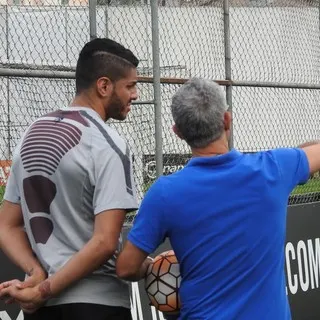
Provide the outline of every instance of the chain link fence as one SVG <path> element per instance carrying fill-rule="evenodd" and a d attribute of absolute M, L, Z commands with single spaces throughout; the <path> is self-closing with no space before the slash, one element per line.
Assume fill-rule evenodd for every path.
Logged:
<path fill-rule="evenodd" d="M 21 135 L 30 123 L 38 117 L 50 111 L 68 106 L 74 94 L 74 73 L 77 56 L 81 48 L 92 36 L 109 37 L 129 47 L 141 60 L 138 70 L 140 79 L 138 86 L 140 96 L 125 122 L 109 122 L 128 142 L 134 154 L 134 171 L 140 199 L 157 176 L 157 167 L 159 159 L 163 160 L 163 174 L 169 174 L 183 167 L 190 157 L 190 151 L 186 144 L 175 137 L 171 129 L 173 123 L 169 108 L 172 95 L 188 78 L 196 76 L 212 79 L 225 85 L 228 102 L 233 113 L 233 146 L 244 152 L 254 152 L 271 148 L 295 146 L 306 141 L 319 139 L 320 99 L 320 39 L 320 0 L 161 0 L 154 7 L 157 11 L 157 20 L 152 19 L 152 6 L 144 1 L 116 1 L 112 0 L 92 2 L 71 0 L 60 3 L 56 0 L 32 2 L 0 6 L 0 26 L 3 31 L 0 35 L 0 158 L 0 193 L 4 190 L 13 151 Z M 290 204 L 320 200 L 320 178 L 316 174 L 306 185 L 295 189 L 290 199 Z M 161 132 L 155 123 L 156 110 L 161 105 Z M 155 67 L 160 71 L 161 79 L 153 78 Z M 155 89 L 159 88 L 161 101 L 155 99 Z M 158 27 L 157 40 L 152 32 L 154 26 Z M 159 65 L 155 65 L 154 54 L 159 58 Z M 161 154 L 154 152 L 160 146 Z M 159 48 L 154 45 L 159 40 Z"/>

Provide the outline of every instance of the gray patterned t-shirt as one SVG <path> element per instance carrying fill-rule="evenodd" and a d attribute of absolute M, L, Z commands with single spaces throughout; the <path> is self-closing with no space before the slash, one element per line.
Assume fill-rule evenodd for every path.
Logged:
<path fill-rule="evenodd" d="M 93 233 L 95 215 L 109 209 L 126 209 L 128 212 L 137 208 L 137 203 L 132 172 L 131 154 L 125 142 L 115 131 L 105 124 L 93 109 L 81 107 L 70 107 L 46 115 L 38 119 L 29 127 L 15 151 L 11 171 L 4 198 L 9 201 L 21 204 L 26 230 L 33 250 L 49 275 L 54 274 L 76 253 L 89 241 Z M 127 283 L 117 278 L 115 272 L 115 256 L 91 275 L 81 280 L 55 298 L 49 301 L 48 305 L 71 303 L 92 303 L 115 306 L 130 307 Z"/>

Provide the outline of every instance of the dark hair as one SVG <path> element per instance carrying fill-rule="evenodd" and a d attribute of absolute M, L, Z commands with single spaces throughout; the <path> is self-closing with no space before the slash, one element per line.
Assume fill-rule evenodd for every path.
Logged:
<path fill-rule="evenodd" d="M 131 51 L 120 44 L 110 39 L 104 38 L 97 38 L 85 44 L 79 55 L 76 68 L 76 92 L 77 94 L 84 90 L 89 88 L 95 81 L 101 77 L 106 76 L 112 81 L 116 81 L 126 76 L 128 69 L 138 67 L 139 61 L 135 55 Z"/>

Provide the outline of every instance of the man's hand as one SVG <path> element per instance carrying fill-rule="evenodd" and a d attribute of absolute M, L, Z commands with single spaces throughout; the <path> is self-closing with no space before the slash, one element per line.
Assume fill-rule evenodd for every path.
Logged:
<path fill-rule="evenodd" d="M 25 281 L 18 283 L 17 286 L 20 289 L 30 288 L 34 287 L 38 285 L 46 279 L 47 279 L 47 273 L 41 268 L 37 268 L 39 269 L 34 269 L 30 270 L 30 271 L 27 278 L 26 277 Z"/>
<path fill-rule="evenodd" d="M 148 256 L 147 256 L 142 265 L 141 270 L 142 268 L 143 277 L 145 277 L 146 273 L 149 268 L 150 265 L 154 263 L 154 259 L 152 257 Z"/>
<path fill-rule="evenodd" d="M 11 304 L 15 302 L 14 298 L 13 298 L 6 294 L 5 295 L 3 290 L 11 286 L 18 286 L 22 283 L 20 280 L 16 279 L 12 279 L 12 280 L 7 281 L 0 284 L 0 299 L 3 300 L 4 300 L 5 304 Z"/>
<path fill-rule="evenodd" d="M 2 285 L 0 292 L 0 296 L 1 298 L 5 297 L 9 297 L 16 302 L 20 304 L 21 309 L 26 313 L 33 313 L 38 309 L 51 297 L 50 282 L 46 280 L 42 282 L 38 285 L 34 287 L 21 289 L 18 287 L 23 284 L 18 280 L 13 280 L 7 282 Z"/>
<path fill-rule="evenodd" d="M 15 286 L 16 288 L 21 290 L 27 288 L 32 288 L 38 285 L 47 278 L 47 273 L 41 268 L 39 268 L 35 270 L 30 270 L 28 276 L 25 281 L 21 281 L 17 279 L 10 280 L 2 283 L 0 285 L 0 296 L 4 301 L 5 299 L 5 304 L 11 304 L 15 302 L 14 298 L 7 295 L 2 295 L 2 290 L 7 288 L 11 286 Z"/>

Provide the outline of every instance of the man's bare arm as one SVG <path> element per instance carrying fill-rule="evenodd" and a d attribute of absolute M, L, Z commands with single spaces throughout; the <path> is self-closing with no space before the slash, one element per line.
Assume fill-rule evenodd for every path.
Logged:
<path fill-rule="evenodd" d="M 320 142 L 319 140 L 317 141 L 313 141 L 304 143 L 299 146 L 299 148 L 302 148 L 305 152 L 308 159 L 310 171 L 310 174 L 312 174 L 319 171 L 320 169 Z"/>
<path fill-rule="evenodd" d="M 47 299 L 58 294 L 72 284 L 91 273 L 112 257 L 117 248 L 120 235 L 125 217 L 126 211 L 121 209 L 114 210 L 108 210 L 96 215 L 95 220 L 94 232 L 92 237 L 81 250 L 74 255 L 59 271 L 40 284 L 39 289 L 43 298 Z"/>
<path fill-rule="evenodd" d="M 117 260 L 116 268 L 117 274 L 119 277 L 129 281 L 138 281 L 144 277 L 146 273 L 148 267 L 152 262 L 152 258 L 148 257 L 146 252 L 143 251 L 135 246 L 128 240 L 125 244 L 123 251 L 120 254 Z"/>
<path fill-rule="evenodd" d="M 4 201 L 0 208 L 0 247 L 2 250 L 14 264 L 21 268 L 24 272 L 30 276 L 37 276 L 45 278 L 45 272 L 39 262 L 34 255 L 25 231 L 24 230 L 23 225 L 24 227 L 21 205 L 4 200 Z"/>

